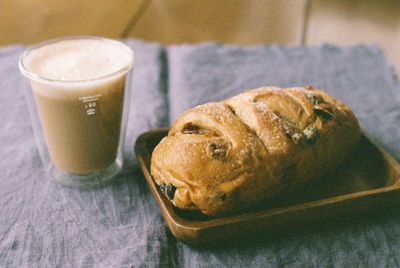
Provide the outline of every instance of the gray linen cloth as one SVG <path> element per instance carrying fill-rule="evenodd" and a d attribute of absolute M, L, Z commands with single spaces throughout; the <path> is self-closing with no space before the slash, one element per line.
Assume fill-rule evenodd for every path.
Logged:
<path fill-rule="evenodd" d="M 136 61 L 132 86 L 131 106 L 126 141 L 125 168 L 110 186 L 91 190 L 80 190 L 65 188 L 49 181 L 42 170 L 23 95 L 21 80 L 17 67 L 17 60 L 24 47 L 16 46 L 0 49 L 0 158 L 0 267 L 251 267 L 366 267 L 399 266 L 400 238 L 400 213 L 373 217 L 342 224 L 339 220 L 332 225 L 321 224 L 307 231 L 272 239 L 259 237 L 248 241 L 226 243 L 214 247 L 194 248 L 176 241 L 168 229 L 150 193 L 133 154 L 133 146 L 138 134 L 149 129 L 168 125 L 184 110 L 198 104 L 231 96 L 247 88 L 268 85 L 286 86 L 311 84 L 323 88 L 352 107 L 364 128 L 379 143 L 400 160 L 400 146 L 395 140 L 400 136 L 399 85 L 391 67 L 378 47 L 361 45 L 352 47 L 323 46 L 310 48 L 300 47 L 270 46 L 243 47 L 214 44 L 175 46 L 166 47 L 129 39 L 127 43 L 135 50 Z"/>

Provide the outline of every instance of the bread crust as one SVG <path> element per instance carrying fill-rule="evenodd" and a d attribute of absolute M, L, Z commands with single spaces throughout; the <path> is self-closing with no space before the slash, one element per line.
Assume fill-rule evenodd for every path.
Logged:
<path fill-rule="evenodd" d="M 248 91 L 223 101 L 203 104 L 184 112 L 171 127 L 168 134 L 154 149 L 151 161 L 151 173 L 157 183 L 176 208 L 198 210 L 207 215 L 218 216 L 249 208 L 297 188 L 305 183 L 330 171 L 342 161 L 356 143 L 360 134 L 358 122 L 349 107 L 320 90 L 310 87 L 303 88 L 299 87 L 291 88 L 264 87 Z"/>

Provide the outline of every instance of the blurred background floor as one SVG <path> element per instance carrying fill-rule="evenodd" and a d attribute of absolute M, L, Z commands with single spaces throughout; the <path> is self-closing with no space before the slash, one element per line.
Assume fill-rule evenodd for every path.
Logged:
<path fill-rule="evenodd" d="M 316 45 L 322 43 L 345 45 L 360 43 L 376 43 L 380 45 L 389 59 L 400 72 L 400 7 L 399 0 L 277 0 L 167 0 L 78 0 L 74 1 L 60 0 L 1 0 L 0 5 L 0 46 L 22 43 L 28 44 L 66 35 L 98 35 L 116 38 L 132 37 L 166 44 L 179 43 L 194 43 L 210 41 L 217 41 L 226 43 L 249 44 L 271 43 Z"/>

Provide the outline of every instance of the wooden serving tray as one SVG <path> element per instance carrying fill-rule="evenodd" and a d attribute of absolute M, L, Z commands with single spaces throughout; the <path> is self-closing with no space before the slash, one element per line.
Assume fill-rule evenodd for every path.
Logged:
<path fill-rule="evenodd" d="M 292 193 L 271 201 L 267 204 L 245 213 L 219 218 L 211 218 L 198 213 L 182 211 L 174 207 L 159 190 L 150 173 L 150 163 L 152 151 L 162 138 L 167 135 L 167 129 L 156 129 L 142 134 L 137 140 L 135 146 L 135 153 L 148 183 L 150 189 L 171 231 L 176 238 L 188 244 L 205 244 L 228 239 L 234 239 L 252 235 L 273 233 L 287 229 L 311 224 L 324 219 L 358 213 L 379 207 L 400 204 L 400 166 L 393 157 L 373 143 L 363 134 L 358 145 L 345 161 L 337 167 L 335 171 L 321 178 L 317 179 Z"/>

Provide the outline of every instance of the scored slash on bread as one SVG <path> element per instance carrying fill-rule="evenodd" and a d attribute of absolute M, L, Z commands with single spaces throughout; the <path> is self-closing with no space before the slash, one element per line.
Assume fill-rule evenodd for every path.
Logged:
<path fill-rule="evenodd" d="M 311 87 L 282 89 L 275 87 L 265 87 L 248 91 L 221 102 L 214 102 L 203 104 L 184 112 L 171 127 L 168 134 L 153 151 L 151 163 L 151 172 L 160 189 L 175 206 L 181 209 L 198 210 L 207 215 L 218 216 L 253 207 L 260 203 L 288 192 L 330 171 L 342 161 L 356 143 L 360 134 L 359 125 L 353 113 L 346 105 L 331 97 L 326 92 Z"/>

